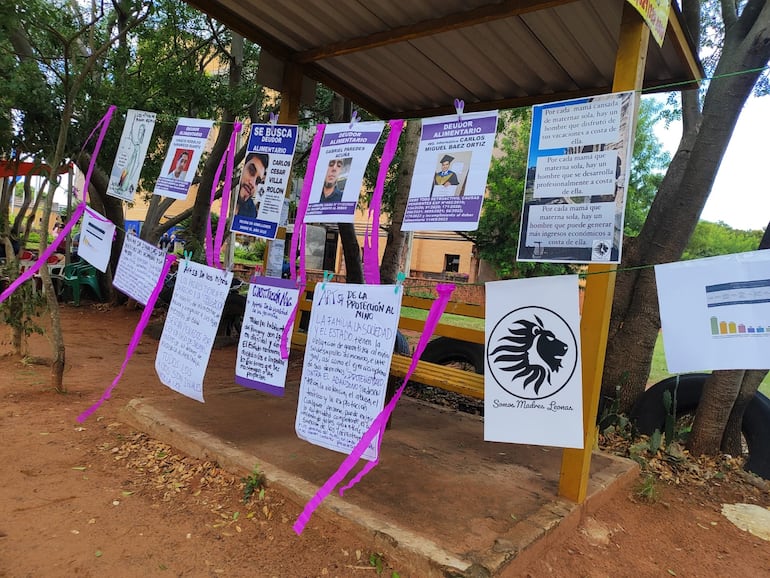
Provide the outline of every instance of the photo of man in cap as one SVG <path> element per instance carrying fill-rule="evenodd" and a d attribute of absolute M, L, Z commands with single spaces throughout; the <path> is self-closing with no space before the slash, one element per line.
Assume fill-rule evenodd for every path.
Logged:
<path fill-rule="evenodd" d="M 459 180 L 457 174 L 451 170 L 451 163 L 455 160 L 453 156 L 446 154 L 440 159 L 441 170 L 440 170 L 434 174 L 433 184 L 430 196 L 432 197 L 436 187 L 442 187 L 447 188 L 451 186 L 455 186 L 459 184 Z"/>

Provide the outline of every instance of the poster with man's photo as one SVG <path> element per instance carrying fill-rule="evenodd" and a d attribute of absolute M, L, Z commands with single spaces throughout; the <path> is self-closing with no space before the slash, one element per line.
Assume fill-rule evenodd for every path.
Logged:
<path fill-rule="evenodd" d="M 134 197 L 155 124 L 156 118 L 156 113 L 129 109 L 127 113 L 125 123 L 111 173 L 107 191 L 108 195 L 132 202 Z"/>
<path fill-rule="evenodd" d="M 305 218 L 306 222 L 343 222 L 352 223 L 359 197 L 367 164 L 384 128 L 384 121 L 344 123 L 326 125 L 313 178 L 308 207 Z"/>
<path fill-rule="evenodd" d="M 636 100 L 635 92 L 624 92 L 547 104 L 533 107 L 529 155 L 517 260 L 522 261 L 584 263 L 619 263 L 621 258 L 623 222 L 633 143 L 633 129 Z"/>
<path fill-rule="evenodd" d="M 154 190 L 155 195 L 165 196 L 177 199 L 185 199 L 187 195 L 203 151 L 206 145 L 214 121 L 209 120 L 190 118 L 180 118 L 173 135 L 170 145 Z"/>
<path fill-rule="evenodd" d="M 297 139 L 297 126 L 292 125 L 254 124 L 250 129 L 247 151 L 236 192 L 235 209 L 232 228 L 233 232 L 269 239 L 275 239 L 283 208 L 285 195 L 291 172 L 291 167 Z"/>
<path fill-rule="evenodd" d="M 478 226 L 497 126 L 497 111 L 423 119 L 422 133 L 405 214 L 401 228 L 405 231 L 422 230 L 445 230 L 464 231 L 475 230 Z"/>

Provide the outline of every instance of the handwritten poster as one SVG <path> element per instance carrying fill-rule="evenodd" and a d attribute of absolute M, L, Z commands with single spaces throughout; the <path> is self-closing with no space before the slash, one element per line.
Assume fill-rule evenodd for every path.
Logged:
<path fill-rule="evenodd" d="M 574 448 L 583 448 L 582 380 L 579 335 L 579 288 L 576 274 L 492 282 L 486 284 L 486 351 L 484 440 L 490 441 Z"/>
<path fill-rule="evenodd" d="M 156 371 L 162 383 L 175 391 L 203 403 L 203 380 L 225 301 L 229 291 L 233 273 L 187 261 L 180 264 L 172 298 L 159 344 L 155 364 Z"/>
<path fill-rule="evenodd" d="M 305 218 L 305 222 L 353 222 L 367 164 L 384 128 L 384 121 L 344 123 L 326 125 L 313 178 L 308 207 Z"/>
<path fill-rule="evenodd" d="M 533 107 L 529 157 L 522 214 L 520 241 L 517 260 L 526 261 L 588 263 L 619 263 L 621 258 L 623 222 L 633 143 L 633 128 L 636 103 L 635 92 L 624 92 L 537 106 Z"/>
<path fill-rule="evenodd" d="M 497 111 L 423 119 L 422 134 L 403 223 L 402 230 L 451 230 L 460 231 L 475 230 L 478 226 L 497 126 Z"/>
<path fill-rule="evenodd" d="M 289 359 L 282 359 L 280 345 L 283 332 L 298 300 L 299 292 L 294 281 L 264 277 L 258 277 L 250 284 L 245 313 L 238 348 L 235 380 L 237 384 L 279 396 L 283 396 Z"/>
<path fill-rule="evenodd" d="M 349 454 L 383 408 L 388 375 L 397 329 L 402 291 L 391 285 L 366 285 L 326 283 L 325 287 L 317 285 L 314 294 L 301 382 L 295 428 L 300 438 L 325 448 Z M 363 454 L 364 459 L 372 461 L 377 459 L 377 437 Z"/>
<path fill-rule="evenodd" d="M 115 225 L 105 217 L 89 208 L 85 212 L 81 223 L 80 240 L 77 250 L 77 254 L 101 271 L 105 272 L 111 255 L 112 243 L 115 231 Z"/>
<path fill-rule="evenodd" d="M 179 199 L 185 199 L 195 174 L 203 151 L 206 145 L 213 121 L 209 120 L 189 118 L 180 118 L 169 146 L 169 149 L 155 187 L 154 194 Z"/>
<path fill-rule="evenodd" d="M 255 124 L 251 126 L 246 155 L 237 190 L 236 206 L 232 229 L 235 232 L 274 240 L 280 222 L 291 171 L 291 167 L 297 139 L 297 126 L 289 125 Z"/>
<path fill-rule="evenodd" d="M 162 272 L 166 255 L 165 251 L 154 246 L 132 235 L 126 235 L 113 283 L 115 287 L 141 304 L 146 305 L 155 287 Z"/>
<path fill-rule="evenodd" d="M 112 169 L 107 190 L 108 195 L 132 202 L 134 197 L 156 120 L 156 113 L 129 109 Z"/>
<path fill-rule="evenodd" d="M 655 267 L 664 345 L 668 370 L 673 373 L 709 370 L 748 369 L 767 369 L 770 365 L 770 250 L 765 250 L 659 265 Z"/>

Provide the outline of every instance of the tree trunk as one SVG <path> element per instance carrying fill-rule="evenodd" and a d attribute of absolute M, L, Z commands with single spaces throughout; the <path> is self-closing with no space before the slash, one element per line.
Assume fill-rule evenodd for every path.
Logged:
<path fill-rule="evenodd" d="M 621 269 L 675 261 L 681 257 L 703 209 L 741 110 L 770 57 L 768 30 L 770 26 L 770 6 L 763 1 L 751 0 L 733 25 L 727 26 L 722 54 L 704 99 L 702 114 L 697 112 L 697 93 L 683 93 L 683 138 L 659 189 L 639 238 L 628 243 Z M 602 391 L 603 396 L 614 398 L 616 385 L 621 385 L 620 411 L 628 412 L 645 388 L 655 339 L 660 325 L 654 275 L 651 269 L 619 272 L 610 327 Z"/>
<path fill-rule="evenodd" d="M 713 454 L 718 453 L 724 431 L 744 377 L 744 370 L 714 371 L 704 384 L 700 402 L 699 402 L 691 434 L 687 446 L 691 453 L 696 456 L 703 454 Z"/>
<path fill-rule="evenodd" d="M 346 270 L 346 283 L 351 283 L 364 284 L 364 278 L 360 248 L 353 223 L 339 223 L 338 228 L 342 245 Z"/>
<path fill-rule="evenodd" d="M 391 216 L 391 222 L 384 251 L 380 271 L 382 284 L 395 284 L 401 264 L 407 234 L 401 230 L 413 174 L 421 133 L 421 122 L 415 119 L 407 121 L 403 136 L 403 148 L 393 212 Z"/>
<path fill-rule="evenodd" d="M 734 404 L 722 437 L 720 451 L 733 456 L 738 456 L 742 454 L 741 432 L 744 413 L 747 406 L 751 400 L 756 394 L 759 386 L 767 374 L 767 370 L 746 370 L 740 386 L 740 390 Z"/>

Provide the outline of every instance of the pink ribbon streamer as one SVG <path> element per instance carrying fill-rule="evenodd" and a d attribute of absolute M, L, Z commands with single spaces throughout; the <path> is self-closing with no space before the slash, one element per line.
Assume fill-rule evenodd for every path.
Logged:
<path fill-rule="evenodd" d="M 81 202 L 75 210 L 65 226 L 54 240 L 39 257 L 38 260 L 27 269 L 0 294 L 0 303 L 9 297 L 20 285 L 34 276 L 53 254 L 63 240 L 70 232 L 82 215 L 86 208 L 86 204 Z"/>
<path fill-rule="evenodd" d="M 83 202 L 86 203 L 88 198 L 88 191 L 91 177 L 95 164 L 96 159 L 100 150 L 108 128 L 111 121 L 112 116 L 116 109 L 116 105 L 110 105 L 107 112 L 92 131 L 85 143 L 89 142 L 88 141 L 99 126 L 101 126 L 101 129 L 85 176 L 83 192 Z"/>
<path fill-rule="evenodd" d="M 299 291 L 299 298 L 283 330 L 280 345 L 282 359 L 287 359 L 289 355 L 288 338 L 296 316 L 300 300 L 302 299 L 306 281 L 305 252 L 305 240 L 306 228 L 304 220 L 308 205 L 311 192 L 313 176 L 318 159 L 323 135 L 326 124 L 318 124 L 316 132 L 309 157 L 295 220 L 294 232 L 292 236 L 289 255 L 290 265 L 290 279 L 297 279 Z M 296 257 L 298 246 L 300 250 L 300 269 L 298 277 L 296 270 Z"/>
<path fill-rule="evenodd" d="M 378 455 L 385 427 L 431 336 L 438 322 L 455 287 L 453 284 L 441 284 L 436 286 L 438 297 L 434 302 L 426 319 L 423 332 L 413 354 L 412 361 L 401 386 L 383 410 L 375 419 L 367 431 L 351 452 L 345 459 L 336 472 L 331 476 L 308 502 L 293 526 L 294 531 L 300 536 L 314 512 L 323 501 L 354 467 L 375 437 L 379 434 L 378 445 Z M 373 462 L 368 462 L 349 484 L 340 489 L 340 495 L 355 484 L 377 465 L 379 459 Z"/>
<path fill-rule="evenodd" d="M 375 188 L 370 203 L 368 216 L 371 220 L 371 230 L 367 227 L 363 240 L 363 259 L 364 277 L 367 284 L 380 285 L 379 256 L 379 225 L 382 200 L 385 182 L 390 166 L 395 154 L 404 124 L 403 119 L 389 121 L 390 131 L 384 149 Z"/>
<path fill-rule="evenodd" d="M 211 267 L 223 268 L 220 258 L 224 235 L 226 218 L 229 211 L 229 203 L 233 171 L 235 142 L 237 135 L 240 131 L 242 126 L 241 122 L 235 122 L 228 146 L 219 163 L 212 185 L 209 206 L 213 205 L 223 166 L 226 168 L 217 229 L 215 239 L 212 233 L 210 211 L 207 223 L 205 246 L 207 264 Z"/>
<path fill-rule="evenodd" d="M 140 341 L 144 331 L 152 314 L 154 306 L 160 293 L 163 288 L 165 280 L 171 266 L 176 259 L 176 256 L 172 254 L 167 254 L 165 258 L 164 266 L 154 289 L 149 298 L 127 348 L 125 357 L 118 374 L 110 385 L 104 392 L 97 402 L 78 416 L 77 421 L 81 424 L 96 411 L 106 401 L 110 398 L 112 392 L 122 377 L 129 361 L 133 355 Z"/>

